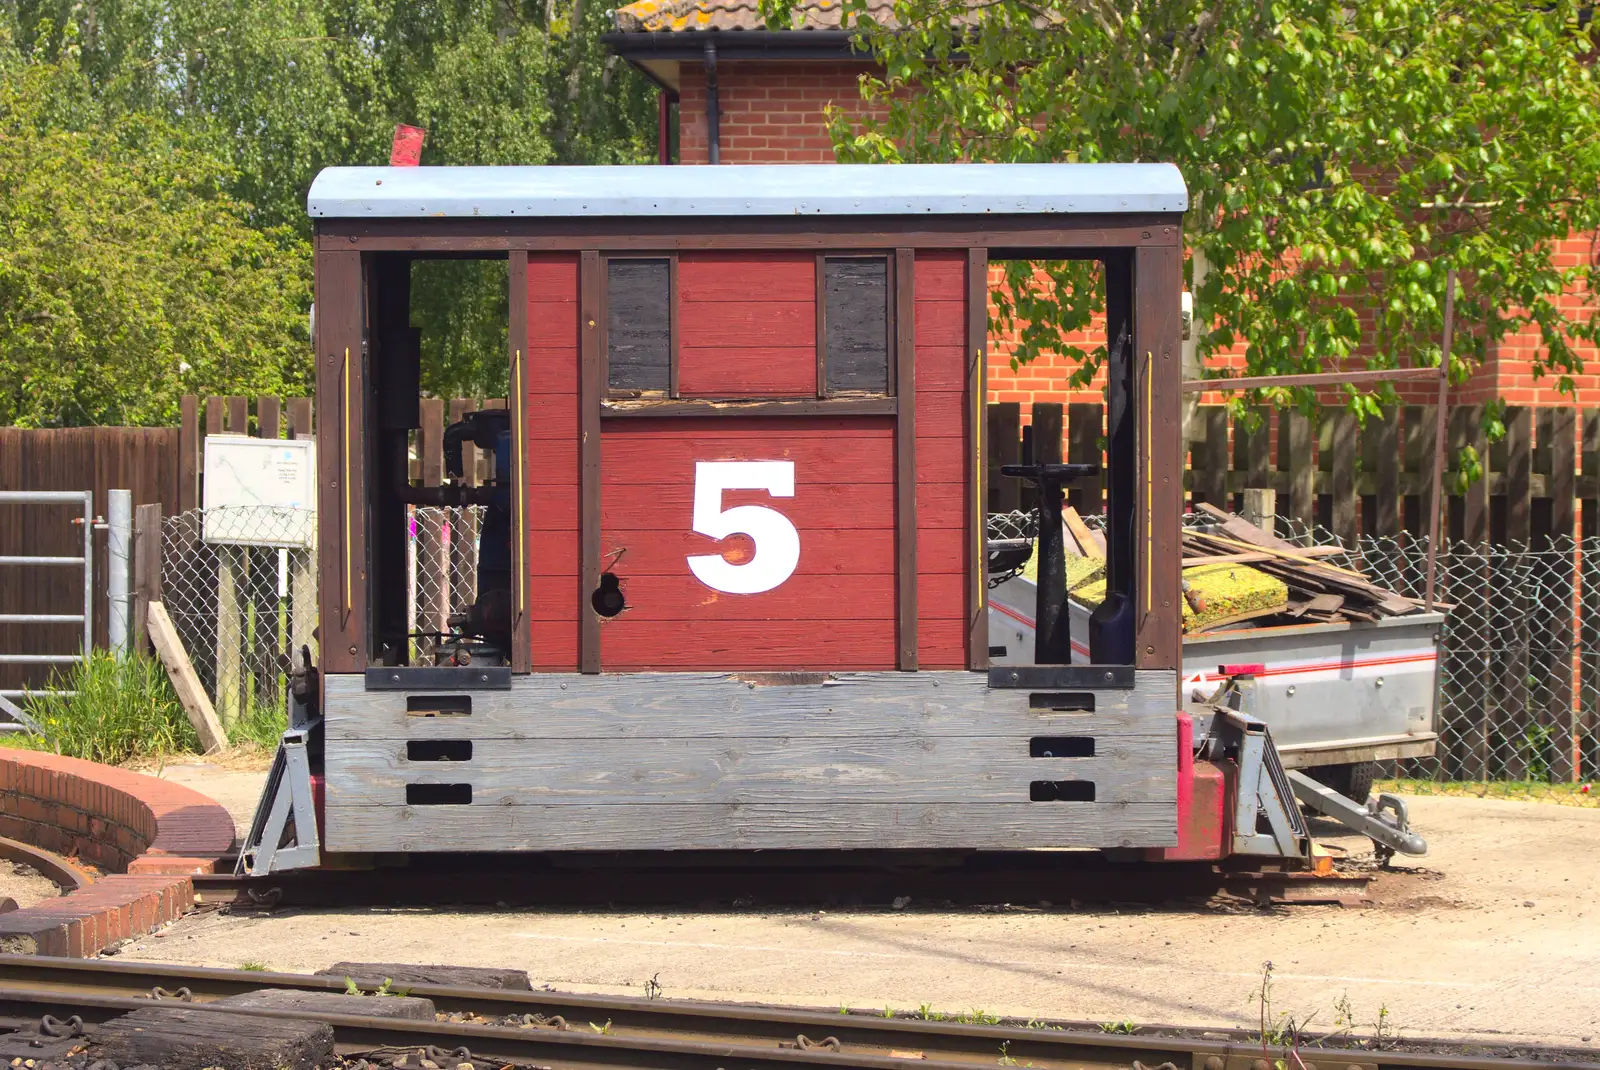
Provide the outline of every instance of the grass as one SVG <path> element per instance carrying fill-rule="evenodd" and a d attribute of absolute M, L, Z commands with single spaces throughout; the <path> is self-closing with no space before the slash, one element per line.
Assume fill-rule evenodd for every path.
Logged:
<path fill-rule="evenodd" d="M 99 650 L 64 673 L 53 676 L 53 689 L 32 693 L 25 707 L 42 731 L 37 737 L 14 732 L 7 741 L 16 745 L 109 764 L 121 764 L 131 759 L 194 751 L 200 746 L 162 666 L 156 660 L 141 656 L 119 657 Z"/>
<path fill-rule="evenodd" d="M 164 667 L 154 659 L 140 654 L 119 658 L 106 651 L 95 651 L 89 659 L 53 676 L 50 688 L 34 693 L 22 704 L 41 729 L 41 736 L 13 732 L 0 738 L 0 743 L 115 765 L 200 753 L 199 741 L 173 689 Z M 244 752 L 259 751 L 272 752 L 287 724 L 284 708 L 249 704 L 228 730 L 230 745 Z"/>
<path fill-rule="evenodd" d="M 1421 779 L 1392 779 L 1375 782 L 1374 791 L 1405 795 L 1435 795 L 1486 798 L 1539 802 L 1581 807 L 1600 807 L 1600 785 L 1589 782 L 1579 784 L 1538 781 L 1436 781 Z"/>

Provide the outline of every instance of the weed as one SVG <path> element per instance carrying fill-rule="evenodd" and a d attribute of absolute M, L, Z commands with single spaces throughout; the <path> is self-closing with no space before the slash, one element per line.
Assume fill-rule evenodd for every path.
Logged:
<path fill-rule="evenodd" d="M 917 1014 L 923 1021 L 940 1021 L 945 1020 L 946 1016 L 942 1013 L 933 1011 L 931 1003 L 924 1003 L 919 1006 Z"/>
<path fill-rule="evenodd" d="M 351 978 L 347 976 L 345 980 L 345 991 L 347 995 L 382 997 L 402 997 L 408 995 L 409 989 L 394 989 L 392 979 L 386 977 L 382 983 L 370 992 L 364 992 L 358 984 Z"/>
<path fill-rule="evenodd" d="M 850 1009 L 846 1003 L 842 1002 L 838 1009 L 838 1015 L 850 1015 Z"/>
<path fill-rule="evenodd" d="M 237 968 L 243 971 L 260 972 L 265 972 L 267 968 L 264 962 L 257 960 L 246 960 L 238 964 Z"/>
<path fill-rule="evenodd" d="M 960 1016 L 956 1020 L 963 1024 L 997 1025 L 1003 1021 L 1000 1016 L 991 1014 L 981 1009 L 976 1008 Z"/>
<path fill-rule="evenodd" d="M 895 1013 L 890 1006 L 886 1005 L 883 1010 L 881 1016 L 886 1019 L 892 1019 L 895 1017 Z"/>
<path fill-rule="evenodd" d="M 122 657 L 100 650 L 63 673 L 53 674 L 50 689 L 30 694 L 27 705 L 42 734 L 13 740 L 20 745 L 107 764 L 119 764 L 132 758 L 198 750 L 198 740 L 172 688 L 163 667 L 153 659 L 138 654 Z"/>
<path fill-rule="evenodd" d="M 1009 1041 L 1004 1041 L 1000 1047 L 1000 1057 L 997 1063 L 1002 1066 L 1017 1066 L 1018 1064 L 1016 1060 L 1009 1056 L 1008 1052 L 1009 1048 Z"/>
<path fill-rule="evenodd" d="M 1103 1033 L 1122 1035 L 1132 1035 L 1136 1033 L 1138 1028 L 1137 1024 L 1128 1018 L 1120 1021 L 1100 1023 L 1100 1028 Z"/>
<path fill-rule="evenodd" d="M 361 989 L 351 977 L 345 977 L 345 992 L 349 995 L 359 996 L 364 994 Z"/>
<path fill-rule="evenodd" d="M 644 982 L 644 995 L 647 1000 L 654 1000 L 660 998 L 663 992 L 663 989 L 659 982 L 659 971 Z"/>
<path fill-rule="evenodd" d="M 607 1019 L 604 1025 L 597 1025 L 591 1021 L 589 1024 L 591 1029 L 602 1035 L 612 1035 L 612 1019 Z"/>

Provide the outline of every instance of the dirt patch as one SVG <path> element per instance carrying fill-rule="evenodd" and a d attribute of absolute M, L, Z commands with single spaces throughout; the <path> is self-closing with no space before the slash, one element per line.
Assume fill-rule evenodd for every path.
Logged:
<path fill-rule="evenodd" d="M 61 895 L 62 891 L 55 883 L 26 864 L 0 859 L 0 898 L 9 898 L 15 901 L 19 908 L 25 908 Z"/>

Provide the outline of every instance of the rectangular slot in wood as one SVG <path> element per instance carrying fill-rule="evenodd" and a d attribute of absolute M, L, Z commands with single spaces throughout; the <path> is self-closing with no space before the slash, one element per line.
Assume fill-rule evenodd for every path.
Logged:
<path fill-rule="evenodd" d="M 1054 712 L 1095 712 L 1095 694 L 1091 692 L 1036 692 L 1029 695 L 1029 708 L 1035 710 L 1048 710 Z"/>
<path fill-rule="evenodd" d="M 471 761 L 473 754 L 473 743 L 469 740 L 450 740 L 407 740 L 407 760 L 411 762 L 460 762 Z"/>
<path fill-rule="evenodd" d="M 1091 736 L 1039 736 L 1029 739 L 1030 756 L 1037 758 L 1086 758 L 1095 756 L 1095 738 Z"/>
<path fill-rule="evenodd" d="M 472 788 L 471 784 L 406 784 L 406 804 L 414 806 L 467 805 L 472 803 Z"/>
<path fill-rule="evenodd" d="M 1052 780 L 1030 781 L 1029 796 L 1031 802 L 1095 802 L 1095 783 L 1088 781 L 1062 780 Z"/>
<path fill-rule="evenodd" d="M 455 716 L 470 716 L 472 712 L 472 700 L 470 695 L 414 695 L 406 697 L 408 716 L 424 717 Z"/>

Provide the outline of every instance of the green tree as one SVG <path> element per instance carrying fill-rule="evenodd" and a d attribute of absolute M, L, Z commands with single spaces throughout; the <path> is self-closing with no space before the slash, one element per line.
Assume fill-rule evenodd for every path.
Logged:
<path fill-rule="evenodd" d="M 654 143 L 653 90 L 642 77 L 607 54 L 600 37 L 610 22 L 604 9 L 582 0 L 248 0 L 19 0 L 13 9 L 21 48 L 54 59 L 70 46 L 96 100 L 112 111 L 161 115 L 232 164 L 222 185 L 263 229 L 284 226 L 309 236 L 304 200 L 311 180 L 326 165 L 387 163 L 393 126 L 405 122 L 427 128 L 424 164 L 634 163 L 649 159 Z M 424 386 L 440 395 L 504 393 L 507 310 L 504 265 L 435 262 L 416 269 L 415 322 L 423 330 Z"/>
<path fill-rule="evenodd" d="M 182 127 L 160 116 L 134 112 L 109 113 L 93 96 L 69 48 L 56 63 L 0 49 L 0 423 L 34 426 L 165 423 L 176 419 L 178 397 L 185 392 L 300 393 L 309 385 L 310 357 L 305 313 L 309 300 L 309 248 L 304 239 L 283 228 L 259 229 L 246 222 L 247 208 L 223 191 L 233 173 Z"/>
<path fill-rule="evenodd" d="M 1185 226 L 1201 356 L 1243 344 L 1248 375 L 1318 371 L 1357 355 L 1373 367 L 1438 363 L 1446 268 L 1457 268 L 1463 280 L 1452 375 L 1461 381 L 1494 341 L 1532 325 L 1543 338 L 1535 374 L 1553 374 L 1565 390 L 1583 363 L 1572 343 L 1597 339 L 1596 311 L 1560 299 L 1573 286 L 1594 288 L 1596 265 L 1562 266 L 1552 256 L 1555 241 L 1600 225 L 1600 116 L 1589 5 L 1575 0 L 1366 0 L 1162 0 L 1138 5 L 1098 0 L 895 0 L 892 17 L 874 23 L 865 0 L 843 0 L 883 72 L 862 79 L 862 96 L 885 114 L 865 123 L 837 110 L 831 120 L 838 153 L 845 160 L 1172 161 L 1183 171 L 1192 199 Z M 1078 356 L 1085 382 L 1104 355 L 1069 345 L 1061 334 L 1085 325 L 1096 302 L 1091 266 L 1044 264 L 1053 285 L 1033 285 L 1033 266 L 1013 264 L 1000 318 L 1028 321 L 1020 362 L 1047 348 Z M 1352 409 L 1369 414 L 1387 396 L 1346 387 Z M 1272 401 L 1314 406 L 1312 390 L 1265 392 Z M 765 0 L 772 26 L 790 16 L 792 0 Z"/>

